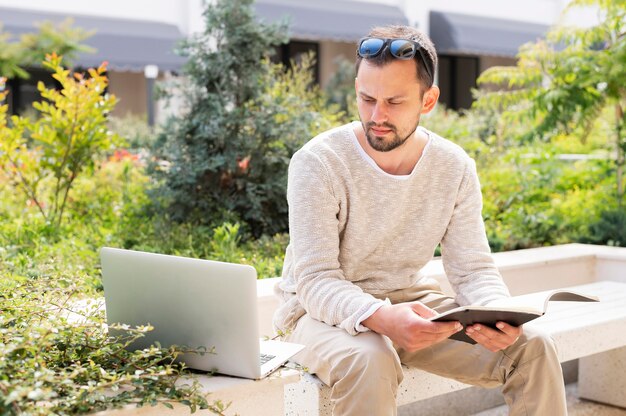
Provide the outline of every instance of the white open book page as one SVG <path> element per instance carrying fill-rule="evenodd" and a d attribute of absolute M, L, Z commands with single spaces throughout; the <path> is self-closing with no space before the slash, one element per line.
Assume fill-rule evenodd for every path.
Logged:
<path fill-rule="evenodd" d="M 514 309 L 522 311 L 535 312 L 543 314 L 547 311 L 549 301 L 599 301 L 598 297 L 564 289 L 549 291 L 516 296 L 509 298 L 500 299 L 491 302 L 486 306 L 507 309 Z"/>

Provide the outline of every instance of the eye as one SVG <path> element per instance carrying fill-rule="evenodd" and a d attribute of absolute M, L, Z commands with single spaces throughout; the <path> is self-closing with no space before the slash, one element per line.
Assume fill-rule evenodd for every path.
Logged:
<path fill-rule="evenodd" d="M 372 99 L 374 98 L 368 97 L 361 96 L 361 99 L 365 102 L 373 102 L 376 100 Z"/>

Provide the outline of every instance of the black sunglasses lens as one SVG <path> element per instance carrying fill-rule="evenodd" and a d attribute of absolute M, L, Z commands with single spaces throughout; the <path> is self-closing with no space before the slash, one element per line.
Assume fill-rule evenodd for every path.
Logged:
<path fill-rule="evenodd" d="M 416 45 L 411 42 L 404 40 L 393 40 L 390 45 L 390 51 L 392 55 L 399 59 L 412 59 L 415 55 L 416 49 Z"/>
<path fill-rule="evenodd" d="M 384 39 L 366 39 L 361 42 L 359 47 L 358 52 L 361 57 L 366 58 L 372 57 L 378 54 L 382 49 L 384 45 Z"/>

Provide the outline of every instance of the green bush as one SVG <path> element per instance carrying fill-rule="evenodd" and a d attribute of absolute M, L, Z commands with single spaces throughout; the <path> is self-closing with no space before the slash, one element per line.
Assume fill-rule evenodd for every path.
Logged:
<path fill-rule="evenodd" d="M 598 219 L 603 211 L 612 209 L 616 204 L 611 187 L 611 171 L 608 161 L 596 160 L 583 160 L 576 162 L 570 162 L 558 160 L 553 148 L 539 156 L 532 158 L 518 158 L 511 169 L 502 169 L 496 178 L 487 173 L 484 177 L 486 206 L 485 213 L 488 224 L 504 225 L 508 227 L 501 237 L 505 239 L 504 250 L 582 241 L 589 232 L 589 226 Z M 529 154 L 531 149 L 526 149 L 525 155 Z M 535 145 L 532 150 L 538 150 Z"/>
<path fill-rule="evenodd" d="M 0 414 L 15 415 L 79 414 L 118 407 L 128 404 L 147 405 L 182 403 L 193 409 L 205 407 L 221 415 L 224 406 L 218 402 L 209 403 L 191 380 L 187 386 L 176 383 L 189 375 L 183 366 L 173 363 L 181 348 L 153 348 L 133 353 L 125 350 L 124 345 L 144 332 L 147 328 L 128 328 L 125 338 L 118 339 L 107 336 L 103 311 L 77 306 L 88 299 L 100 298 L 101 283 L 98 250 L 103 245 L 121 246 L 139 228 L 152 237 L 153 218 L 145 215 L 149 211 L 150 201 L 145 192 L 152 184 L 144 171 L 145 160 L 137 154 L 121 149 L 113 151 L 111 137 L 102 123 L 110 104 L 97 92 L 104 90 L 102 74 L 96 69 L 87 80 L 78 75 L 71 80 L 66 71 L 56 66 L 58 76 L 65 87 L 59 92 L 40 88 L 48 99 L 38 106 L 43 115 L 36 122 L 17 116 L 7 122 L 5 105 L 1 107 L 0 140 L 3 161 L 0 173 L 0 328 Z M 196 244 L 209 246 L 212 234 L 208 234 Z M 20 188 L 32 192 L 16 193 L 16 186 Z"/>
<path fill-rule="evenodd" d="M 622 209 L 611 210 L 603 211 L 599 219 L 591 224 L 589 228 L 590 233 L 582 239 L 582 241 L 592 243 L 626 247 L 626 212 Z"/>
<path fill-rule="evenodd" d="M 573 153 L 607 156 L 608 142 L 605 132 L 611 121 L 611 114 L 603 114 L 598 118 L 595 128 L 584 137 L 577 129 L 569 134 L 556 135 L 548 142 L 541 141 L 530 143 L 520 142 L 516 135 L 524 127 L 518 123 L 512 122 L 508 130 L 500 131 L 491 128 L 494 113 L 480 108 L 470 110 L 461 115 L 440 107 L 433 113 L 423 118 L 423 125 L 459 144 L 476 160 L 482 186 L 484 208 L 483 215 L 491 247 L 495 251 L 509 250 L 573 242 L 588 242 L 591 231 L 590 226 L 600 220 L 603 211 L 615 209 L 616 202 L 611 183 L 613 168 L 610 159 L 596 159 L 573 161 L 560 160 L 558 155 Z M 595 242 L 605 244 L 610 240 L 598 238 Z"/>
<path fill-rule="evenodd" d="M 116 98 L 104 93 L 108 84 L 105 65 L 88 71 L 88 77 L 79 73 L 72 73 L 61 66 L 61 57 L 51 54 L 43 64 L 54 72 L 52 76 L 60 83 L 60 90 L 49 89 L 41 81 L 37 87 L 43 100 L 32 105 L 41 115 L 36 121 L 26 117 L 12 116 L 9 122 L 6 118 L 7 105 L 0 106 L 0 167 L 16 191 L 22 193 L 26 200 L 35 205 L 42 216 L 51 227 L 57 228 L 61 225 L 74 183 L 81 174 L 94 168 L 96 157 L 116 145 L 116 137 L 109 132 L 105 125 L 107 116 L 114 106 Z M 0 97 L 1 102 L 4 98 L 4 92 Z"/>
<path fill-rule="evenodd" d="M 4 415 L 75 415 L 132 405 L 141 406 L 161 404 L 171 408 L 174 402 L 187 404 L 191 410 L 210 409 L 215 413 L 222 414 L 225 407 L 221 402 L 209 403 L 200 390 L 200 385 L 191 378 L 185 384 L 181 377 L 189 374 L 183 365 L 174 363 L 175 358 L 185 350 L 179 347 L 161 348 L 157 346 L 132 352 L 124 348 L 147 331 L 149 327 L 130 328 L 123 325 L 117 327 L 124 335 L 116 338 L 108 337 L 103 310 L 95 303 L 82 299 L 77 293 L 84 293 L 86 288 L 81 286 L 73 276 L 55 272 L 53 266 L 46 276 L 23 277 L 4 274 L 0 280 L 0 357 L 0 413 Z"/>
<path fill-rule="evenodd" d="M 50 22 L 38 22 L 38 32 L 26 33 L 21 35 L 18 39 L 14 39 L 13 35 L 2 30 L 2 21 L 0 21 L 0 74 L 10 79 L 15 78 L 30 78 L 26 68 L 40 65 L 47 55 L 53 53 L 64 56 L 68 64 L 79 52 L 93 52 L 92 48 L 80 43 L 94 34 L 73 26 L 70 18 L 58 24 L 54 24 Z"/>
<path fill-rule="evenodd" d="M 337 106 L 342 113 L 346 115 L 344 122 L 348 122 L 359 119 L 358 109 L 356 102 L 355 79 L 355 63 L 342 57 L 335 59 L 336 70 L 329 80 L 324 90 L 327 100 L 329 106 Z"/>
<path fill-rule="evenodd" d="M 122 117 L 110 116 L 108 119 L 108 126 L 110 130 L 119 136 L 124 138 L 128 148 L 137 151 L 144 151 L 153 146 L 156 139 L 156 132 L 155 128 L 148 125 L 146 117 L 141 117 L 136 115 L 128 114 Z"/>
<path fill-rule="evenodd" d="M 545 40 L 525 45 L 519 50 L 517 66 L 513 67 L 491 67 L 478 78 L 479 85 L 488 84 L 500 86 L 500 90 L 480 91 L 474 106 L 478 108 L 498 109 L 500 114 L 500 126 L 507 128 L 514 121 L 522 121 L 524 128 L 519 138 L 529 141 L 548 141 L 559 134 L 577 132 L 583 139 L 594 130 L 598 117 L 607 111 L 611 113 L 611 127 L 604 140 L 610 140 L 611 154 L 614 160 L 615 194 L 618 206 L 622 207 L 624 195 L 626 139 L 626 91 L 623 87 L 626 74 L 626 0 L 573 0 L 567 6 L 566 13 L 577 8 L 595 8 L 598 13 L 597 22 L 587 27 L 554 26 L 547 34 Z"/>
<path fill-rule="evenodd" d="M 243 238 L 274 234 L 287 231 L 286 177 L 289 158 L 304 142 L 339 119 L 336 109 L 327 107 L 317 88 L 312 86 L 312 79 L 306 63 L 286 73 L 281 67 L 271 64 L 267 56 L 280 43 L 286 41 L 286 27 L 261 25 L 254 17 L 250 0 L 220 1 L 208 6 L 205 13 L 206 31 L 186 44 L 182 51 L 189 61 L 183 72 L 189 85 L 180 87 L 186 100 L 185 113 L 169 120 L 153 149 L 157 160 L 153 172 L 162 186 L 157 192 L 159 203 L 167 208 L 167 214 L 173 221 L 194 223 L 214 228 L 225 222 L 240 222 Z M 206 40 L 214 39 L 215 45 Z"/>
<path fill-rule="evenodd" d="M 281 276 L 284 252 L 288 243 L 288 234 L 277 234 L 273 236 L 263 236 L 255 240 L 242 241 L 239 223 L 225 223 L 213 229 L 208 227 L 189 224 L 175 224 L 155 219 L 141 225 L 138 220 L 129 222 L 136 224 L 125 232 L 118 234 L 116 241 L 108 244 L 124 248 L 144 251 L 229 262 L 252 265 L 256 270 L 259 279 Z"/>

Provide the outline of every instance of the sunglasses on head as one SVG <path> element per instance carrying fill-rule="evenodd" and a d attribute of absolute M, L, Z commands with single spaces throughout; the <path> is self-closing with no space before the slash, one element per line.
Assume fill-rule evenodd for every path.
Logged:
<path fill-rule="evenodd" d="M 431 80 L 434 80 L 432 73 L 425 56 L 422 50 L 422 46 L 417 42 L 409 39 L 388 39 L 367 37 L 360 40 L 357 52 L 360 57 L 367 59 L 372 58 L 378 55 L 384 50 L 385 46 L 388 46 L 389 51 L 393 57 L 402 60 L 408 60 L 413 58 L 418 53 Z"/>

